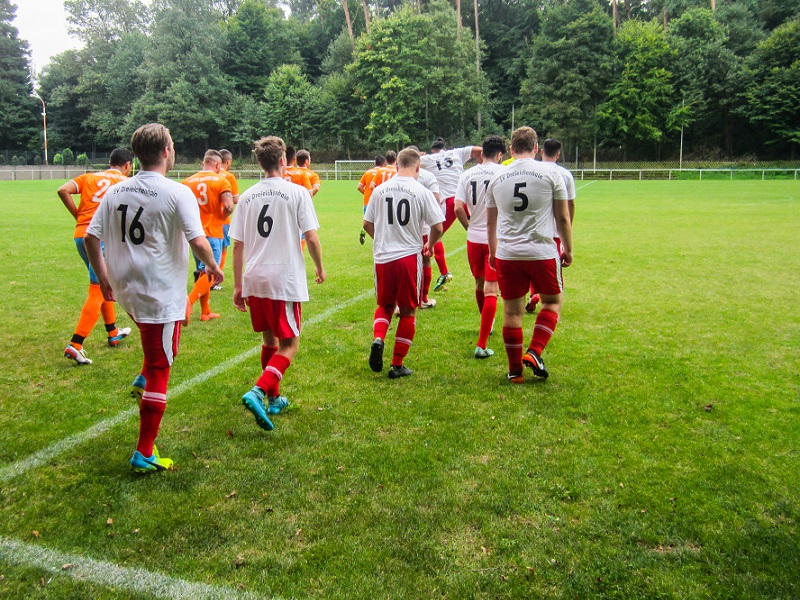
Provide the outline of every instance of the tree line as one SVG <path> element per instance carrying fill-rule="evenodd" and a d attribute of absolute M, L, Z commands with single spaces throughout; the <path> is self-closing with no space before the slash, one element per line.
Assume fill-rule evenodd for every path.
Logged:
<path fill-rule="evenodd" d="M 49 146 L 87 152 L 126 143 L 135 127 L 154 120 L 169 126 L 179 151 L 195 157 L 208 147 L 227 147 L 247 157 L 254 138 L 275 133 L 291 144 L 310 148 L 331 158 L 363 157 L 378 149 L 415 143 L 425 148 L 438 135 L 452 144 L 475 143 L 489 133 L 507 134 L 515 125 L 530 124 L 542 135 L 562 138 L 568 148 L 597 148 L 606 157 L 662 160 L 676 157 L 683 138 L 684 156 L 708 159 L 747 156 L 794 159 L 800 142 L 800 0 L 650 0 L 482 0 L 471 3 L 426 0 L 291 0 L 280 6 L 272 0 L 152 0 L 65 0 L 70 30 L 85 46 L 56 55 L 37 77 L 35 90 L 29 72 L 27 44 L 13 27 L 14 5 L 0 0 L 0 148 L 41 149 L 41 108 L 34 91 L 47 103 Z"/>

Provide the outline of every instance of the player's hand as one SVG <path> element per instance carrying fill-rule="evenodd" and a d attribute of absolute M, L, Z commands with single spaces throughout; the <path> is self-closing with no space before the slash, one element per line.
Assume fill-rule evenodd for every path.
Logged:
<path fill-rule="evenodd" d="M 217 265 L 212 269 L 210 266 L 206 265 L 206 273 L 208 277 L 211 286 L 220 283 L 224 280 L 224 273 Z"/>
<path fill-rule="evenodd" d="M 233 303 L 236 309 L 242 312 L 247 312 L 246 304 L 242 296 L 242 289 L 234 289 L 233 299 Z"/>
<path fill-rule="evenodd" d="M 326 279 L 326 273 L 324 269 L 316 269 L 315 267 L 315 282 L 318 284 L 322 284 Z"/>
<path fill-rule="evenodd" d="M 427 243 L 423 245 L 422 251 L 422 255 L 426 257 L 432 257 L 433 255 L 433 250 L 431 246 Z"/>
<path fill-rule="evenodd" d="M 491 268 L 496 270 L 496 258 L 494 254 L 490 252 L 488 259 L 488 262 Z"/>
<path fill-rule="evenodd" d="M 561 253 L 560 259 L 561 261 L 561 266 L 564 268 L 568 267 L 572 264 L 573 260 L 573 255 L 571 251 L 566 253 L 566 251 Z"/>
<path fill-rule="evenodd" d="M 105 301 L 116 302 L 114 292 L 109 282 L 107 281 L 101 283 L 100 286 L 103 297 Z"/>

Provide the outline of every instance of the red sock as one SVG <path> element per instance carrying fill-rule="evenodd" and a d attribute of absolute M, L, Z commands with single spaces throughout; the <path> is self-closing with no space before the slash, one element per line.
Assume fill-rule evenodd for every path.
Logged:
<path fill-rule="evenodd" d="M 497 304 L 497 296 L 490 295 L 485 297 L 483 304 L 483 308 L 481 312 L 481 318 L 478 342 L 477 346 L 485 350 L 496 314 Z"/>
<path fill-rule="evenodd" d="M 423 266 L 423 274 L 422 297 L 422 302 L 428 302 L 428 295 L 432 279 L 432 268 L 429 266 Z"/>
<path fill-rule="evenodd" d="M 158 434 L 161 421 L 166 408 L 167 398 L 166 392 L 171 368 L 154 368 L 146 366 L 143 370 L 146 381 L 145 389 L 140 406 L 140 428 L 137 449 L 143 456 L 148 457 L 153 455 L 153 445 Z"/>
<path fill-rule="evenodd" d="M 280 383 L 285 372 L 291 364 L 290 359 L 277 353 L 270 359 L 269 363 L 262 373 L 256 384 L 260 388 L 265 391 L 267 397 L 274 397 L 279 395 Z"/>
<path fill-rule="evenodd" d="M 535 324 L 534 330 L 529 349 L 533 350 L 540 356 L 551 338 L 556 327 L 559 317 L 557 313 L 547 309 L 543 309 L 538 313 Z"/>
<path fill-rule="evenodd" d="M 476 299 L 479 311 L 482 315 L 483 312 L 485 297 L 484 291 L 476 289 L 475 294 Z"/>
<path fill-rule="evenodd" d="M 270 347 L 262 344 L 261 355 L 261 365 L 262 371 L 266 368 L 271 358 L 274 356 L 279 347 L 275 346 Z"/>
<path fill-rule="evenodd" d="M 400 317 L 395 339 L 392 361 L 392 366 L 399 366 L 403 364 L 403 360 L 407 354 L 413 341 L 415 333 L 415 316 L 404 316 Z"/>
<path fill-rule="evenodd" d="M 503 337 L 506 351 L 508 358 L 509 372 L 522 372 L 522 355 L 523 339 L 522 328 L 515 328 L 503 327 Z"/>
<path fill-rule="evenodd" d="M 393 315 L 393 311 L 388 310 L 380 306 L 376 310 L 374 315 L 373 332 L 373 339 L 376 338 L 385 339 Z"/>
<path fill-rule="evenodd" d="M 442 242 L 438 241 L 434 246 L 434 258 L 435 260 L 441 275 L 444 275 L 449 272 L 448 269 L 445 256 L 445 249 Z"/>

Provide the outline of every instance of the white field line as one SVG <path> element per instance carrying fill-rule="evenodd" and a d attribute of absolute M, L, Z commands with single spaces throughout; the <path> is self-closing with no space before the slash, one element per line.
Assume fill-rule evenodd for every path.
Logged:
<path fill-rule="evenodd" d="M 76 580 L 89 582 L 101 586 L 114 588 L 135 594 L 147 595 L 174 600 L 217 599 L 254 600 L 266 597 L 249 592 L 242 592 L 230 587 L 191 582 L 139 568 L 127 568 L 105 561 L 96 560 L 78 555 L 69 554 L 0 536 L 0 558 L 3 562 L 38 568 L 53 574 L 61 575 L 66 574 Z"/>
<path fill-rule="evenodd" d="M 596 183 L 597 180 L 592 180 L 576 188 L 576 192 L 578 190 L 583 189 L 594 183 Z"/>

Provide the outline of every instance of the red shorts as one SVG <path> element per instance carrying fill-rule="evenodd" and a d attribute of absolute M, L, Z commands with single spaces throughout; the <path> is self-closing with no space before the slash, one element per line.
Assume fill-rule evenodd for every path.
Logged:
<path fill-rule="evenodd" d="M 445 219 L 443 223 L 443 232 L 447 231 L 455 221 L 456 217 L 454 209 L 455 205 L 455 201 L 454 197 L 446 198 L 445 205 Z"/>
<path fill-rule="evenodd" d="M 497 282 L 497 275 L 495 269 L 490 266 L 488 261 L 489 255 L 489 251 L 488 244 L 481 244 L 467 241 L 467 251 L 469 264 L 472 274 L 475 279 L 483 279 L 490 282 Z"/>
<path fill-rule="evenodd" d="M 181 327 L 181 321 L 171 323 L 160 323 L 156 324 L 146 323 L 136 323 L 139 330 L 144 356 L 144 363 L 146 368 L 166 369 L 171 366 L 178 351 Z"/>
<path fill-rule="evenodd" d="M 496 266 L 498 282 L 502 299 L 509 300 L 524 297 L 532 286 L 538 294 L 551 295 L 559 295 L 563 290 L 563 285 L 561 274 L 560 260 L 556 259 L 538 260 L 508 260 L 496 259 Z"/>
<path fill-rule="evenodd" d="M 379 306 L 390 306 L 396 304 L 402 308 L 418 307 L 420 303 L 419 291 L 422 283 L 421 254 L 415 254 L 383 264 L 375 264 L 375 279 L 377 302 Z"/>
<path fill-rule="evenodd" d="M 245 299 L 250 310 L 251 323 L 255 332 L 271 331 L 279 339 L 287 339 L 299 336 L 301 331 L 301 302 L 296 302 L 255 297 L 249 297 Z"/>

